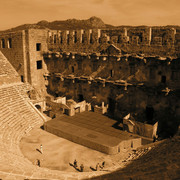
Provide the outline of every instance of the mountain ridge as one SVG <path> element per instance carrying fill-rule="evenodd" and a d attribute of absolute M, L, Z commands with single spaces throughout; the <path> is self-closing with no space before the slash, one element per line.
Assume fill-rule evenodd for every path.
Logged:
<path fill-rule="evenodd" d="M 57 20 L 50 22 L 46 20 L 42 20 L 36 23 L 30 24 L 23 24 L 9 29 L 0 31 L 1 32 L 13 31 L 31 29 L 41 29 L 60 30 L 69 30 L 88 29 L 97 29 L 95 28 L 104 29 L 116 29 L 124 27 L 124 28 L 137 27 L 173 27 L 177 29 L 180 29 L 180 26 L 176 25 L 158 26 L 148 26 L 144 25 L 134 26 L 128 25 L 114 26 L 109 24 L 105 24 L 101 19 L 95 16 L 93 16 L 88 19 L 81 20 L 72 18 L 74 19 L 61 20 Z"/>
<path fill-rule="evenodd" d="M 106 28 L 106 24 L 99 18 L 94 16 L 88 19 L 84 20 L 74 19 L 60 20 L 56 20 L 51 22 L 45 21 L 47 20 L 42 20 L 36 23 L 32 24 L 25 24 L 12 28 L 5 30 L 2 31 L 9 31 L 24 30 L 33 28 L 36 29 L 45 29 L 58 30 L 62 30 L 85 29 L 102 28 Z M 111 26 L 110 24 L 109 26 Z"/>

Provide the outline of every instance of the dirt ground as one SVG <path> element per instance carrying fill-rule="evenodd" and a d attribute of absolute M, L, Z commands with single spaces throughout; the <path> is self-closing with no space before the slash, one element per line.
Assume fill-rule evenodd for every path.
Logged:
<path fill-rule="evenodd" d="M 104 160 L 105 162 L 105 166 L 104 170 L 111 171 L 124 166 L 123 165 L 122 161 L 127 158 L 129 151 L 123 152 L 118 153 L 120 154 L 114 155 L 108 155 L 85 147 L 54 135 L 47 132 L 39 128 L 36 128 L 30 132 L 27 136 L 22 139 L 20 145 L 21 150 L 25 157 L 30 160 L 33 164 L 37 165 L 37 159 L 41 160 L 40 161 L 41 167 L 45 167 L 50 169 L 71 172 L 77 171 L 68 163 L 73 163 L 76 158 L 78 167 L 82 164 L 85 166 L 84 171 L 92 171 L 91 167 L 95 168 L 97 163 L 101 165 Z M 42 143 L 43 154 L 40 153 L 40 147 Z"/>

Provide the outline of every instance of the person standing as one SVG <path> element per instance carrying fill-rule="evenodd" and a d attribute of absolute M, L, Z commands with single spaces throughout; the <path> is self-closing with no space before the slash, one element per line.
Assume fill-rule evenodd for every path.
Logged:
<path fill-rule="evenodd" d="M 102 164 L 102 170 L 105 166 L 105 161 L 103 161 Z"/>
<path fill-rule="evenodd" d="M 40 147 L 40 151 L 42 155 L 43 153 L 43 148 L 41 143 Z"/>
<path fill-rule="evenodd" d="M 96 167 L 96 171 L 99 171 L 100 167 L 99 163 L 97 163 Z"/>
<path fill-rule="evenodd" d="M 37 164 L 40 168 L 40 161 L 41 160 L 37 159 Z"/>
<path fill-rule="evenodd" d="M 80 169 L 81 172 L 85 171 L 84 170 L 84 166 L 85 165 L 81 164 Z"/>
<path fill-rule="evenodd" d="M 74 163 L 74 168 L 77 168 L 77 162 L 75 158 Z"/>

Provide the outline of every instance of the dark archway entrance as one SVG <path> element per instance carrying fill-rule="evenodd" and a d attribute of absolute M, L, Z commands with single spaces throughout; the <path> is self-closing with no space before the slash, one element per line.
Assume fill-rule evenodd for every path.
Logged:
<path fill-rule="evenodd" d="M 82 94 L 78 94 L 78 102 L 80 102 L 84 100 L 84 98 Z"/>
<path fill-rule="evenodd" d="M 166 76 L 162 76 L 161 78 L 161 82 L 164 83 L 166 83 Z"/>
<path fill-rule="evenodd" d="M 39 105 L 35 105 L 35 106 L 41 113 L 41 106 Z"/>
<path fill-rule="evenodd" d="M 74 73 L 74 66 L 72 66 L 72 73 Z"/>
<path fill-rule="evenodd" d="M 148 123 L 152 123 L 153 121 L 154 112 L 154 108 L 151 106 L 146 106 L 146 118 L 148 122 Z"/>
<path fill-rule="evenodd" d="M 111 115 L 113 115 L 115 110 L 116 101 L 114 99 L 110 98 L 108 98 L 109 106 L 108 110 Z"/>

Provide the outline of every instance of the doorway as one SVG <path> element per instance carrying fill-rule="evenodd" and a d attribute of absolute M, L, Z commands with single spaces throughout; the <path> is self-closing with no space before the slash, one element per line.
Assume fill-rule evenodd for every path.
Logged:
<path fill-rule="evenodd" d="M 72 73 L 74 73 L 74 66 L 72 66 Z"/>
<path fill-rule="evenodd" d="M 41 113 L 41 106 L 39 105 L 35 105 L 35 106 Z"/>
<path fill-rule="evenodd" d="M 110 114 L 112 114 L 113 116 L 115 109 L 116 101 L 114 99 L 110 98 L 108 98 L 109 106 L 108 110 Z"/>
<path fill-rule="evenodd" d="M 78 102 L 82 102 L 84 99 L 83 95 L 82 94 L 78 94 Z"/>
<path fill-rule="evenodd" d="M 148 122 L 148 123 L 152 123 L 154 114 L 154 108 L 151 106 L 146 106 L 146 118 Z"/>
<path fill-rule="evenodd" d="M 166 83 L 166 76 L 161 76 L 161 81 L 162 83 Z"/>

